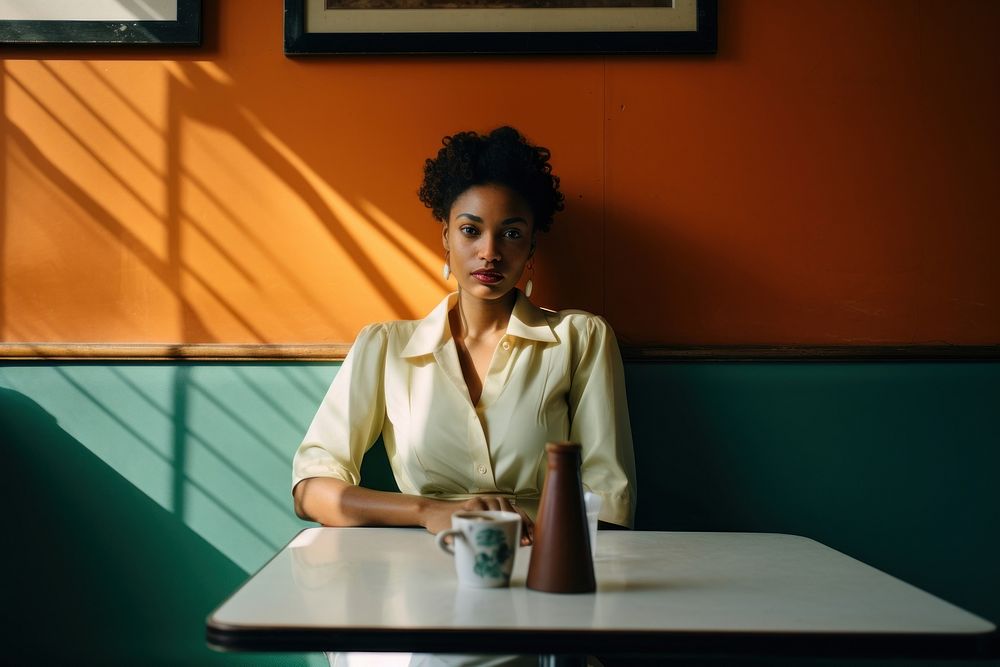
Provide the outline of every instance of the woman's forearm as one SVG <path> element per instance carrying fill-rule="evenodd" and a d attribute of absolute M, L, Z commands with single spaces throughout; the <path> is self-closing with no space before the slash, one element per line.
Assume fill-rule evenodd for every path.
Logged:
<path fill-rule="evenodd" d="M 304 480 L 297 484 L 293 491 L 296 514 L 301 518 L 330 526 L 427 526 L 426 515 L 431 505 L 442 502 L 419 496 L 373 490 L 353 485 L 335 478 L 316 477 Z"/>
<path fill-rule="evenodd" d="M 293 494 L 296 514 L 301 518 L 328 526 L 346 527 L 355 526 L 420 526 L 435 534 L 451 526 L 451 515 L 458 511 L 497 510 L 520 513 L 524 522 L 522 542 L 529 545 L 533 535 L 533 523 L 530 517 L 507 498 L 501 496 L 483 495 L 464 500 L 441 500 L 407 494 L 377 491 L 353 485 L 335 478 L 315 477 L 300 481 L 293 490 Z"/>

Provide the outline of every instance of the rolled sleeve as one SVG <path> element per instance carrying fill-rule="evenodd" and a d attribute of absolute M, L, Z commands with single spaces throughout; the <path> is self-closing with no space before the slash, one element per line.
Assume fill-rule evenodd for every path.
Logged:
<path fill-rule="evenodd" d="M 615 336 L 609 325 L 600 316 L 587 317 L 578 349 L 569 397 L 571 422 L 570 440 L 582 444 L 582 476 L 584 485 L 603 498 L 600 520 L 628 527 L 633 525 L 636 496 L 633 444 L 628 412 L 622 360 Z"/>
<path fill-rule="evenodd" d="M 295 454 L 293 461 L 292 488 L 305 479 L 313 477 L 332 477 L 357 486 L 360 482 L 360 466 L 364 455 L 381 433 L 385 417 L 385 403 L 383 387 L 387 337 L 384 325 L 367 326 L 361 331 L 332 383 Z"/>

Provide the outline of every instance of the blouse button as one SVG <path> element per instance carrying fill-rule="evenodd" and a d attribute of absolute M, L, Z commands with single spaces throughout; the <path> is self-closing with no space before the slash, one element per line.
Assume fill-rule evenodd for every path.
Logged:
<path fill-rule="evenodd" d="M 505 340 L 502 342 L 502 346 L 503 350 L 507 351 L 510 349 L 510 345 L 509 341 Z"/>
<path fill-rule="evenodd" d="M 478 471 L 480 475 L 485 475 L 487 471 L 487 467 L 483 465 L 479 465 L 478 467 Z"/>

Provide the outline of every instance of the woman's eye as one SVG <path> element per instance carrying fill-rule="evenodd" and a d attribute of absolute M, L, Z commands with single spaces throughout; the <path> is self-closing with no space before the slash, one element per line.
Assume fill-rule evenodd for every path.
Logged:
<path fill-rule="evenodd" d="M 504 234 L 505 238 L 512 239 L 519 239 L 523 236 L 520 231 L 515 229 L 508 229 Z"/>
<path fill-rule="evenodd" d="M 461 232 L 466 235 L 474 235 L 478 234 L 478 230 L 474 227 L 467 225 L 460 227 Z"/>

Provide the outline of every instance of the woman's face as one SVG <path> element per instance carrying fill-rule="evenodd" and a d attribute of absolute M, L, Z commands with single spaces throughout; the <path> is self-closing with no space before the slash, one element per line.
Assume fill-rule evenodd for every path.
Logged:
<path fill-rule="evenodd" d="M 490 300 L 501 298 L 506 295 L 516 286 L 533 251 L 533 215 L 526 201 L 513 190 L 499 184 L 485 184 L 470 187 L 457 198 L 451 208 L 448 222 L 443 227 L 443 243 L 450 256 L 450 265 L 461 290 L 468 295 Z"/>

